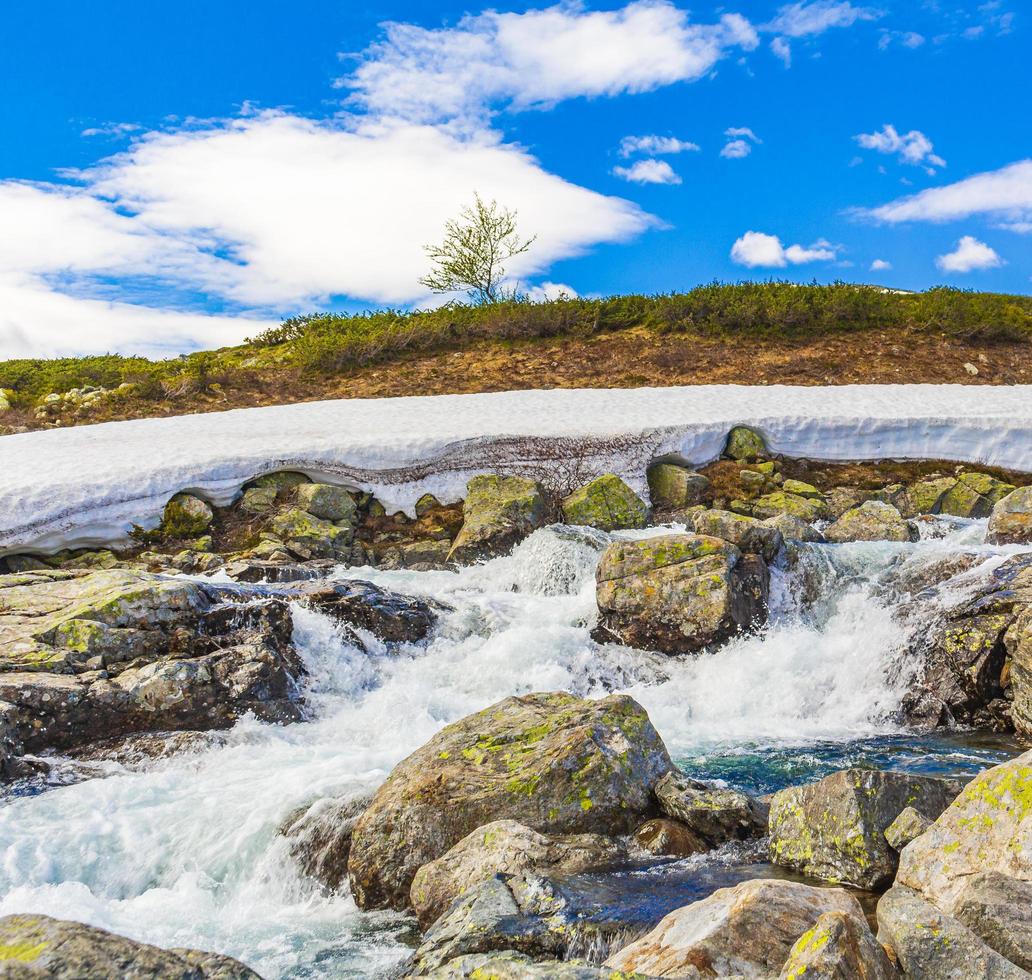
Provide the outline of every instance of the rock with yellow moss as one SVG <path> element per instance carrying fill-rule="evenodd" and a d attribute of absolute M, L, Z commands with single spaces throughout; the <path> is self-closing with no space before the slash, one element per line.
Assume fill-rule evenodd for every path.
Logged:
<path fill-rule="evenodd" d="M 561 506 L 565 522 L 574 525 L 593 527 L 606 531 L 645 527 L 648 512 L 646 505 L 630 486 L 614 474 L 606 474 L 593 480 L 576 490 L 562 501 Z"/>
<path fill-rule="evenodd" d="M 530 479 L 514 476 L 481 475 L 472 478 L 467 485 L 467 494 L 463 507 L 463 525 L 454 541 L 447 560 L 462 563 L 467 563 L 504 554 L 534 530 L 545 525 L 550 517 L 548 500 L 542 487 Z"/>
<path fill-rule="evenodd" d="M 841 911 L 830 911 L 821 915 L 813 927 L 803 934 L 793 947 L 780 973 L 779 980 L 896 980 L 899 975 L 864 919 Z"/>

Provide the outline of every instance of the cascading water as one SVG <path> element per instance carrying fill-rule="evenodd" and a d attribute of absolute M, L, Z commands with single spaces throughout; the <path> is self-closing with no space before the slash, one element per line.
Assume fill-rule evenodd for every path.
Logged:
<path fill-rule="evenodd" d="M 340 576 L 369 579 L 396 591 L 431 596 L 450 606 L 428 646 L 388 650 L 369 637 L 364 651 L 342 640 L 326 617 L 295 607 L 295 639 L 309 669 L 310 722 L 281 728 L 247 720 L 196 750 L 131 767 L 107 762 L 76 782 L 0 805 L 0 914 L 35 911 L 92 923 L 154 944 L 214 949 L 236 956 L 269 977 L 371 976 L 405 957 L 412 923 L 398 914 L 360 914 L 346 895 L 328 896 L 298 875 L 278 827 L 295 808 L 317 798 L 361 793 L 382 782 L 392 766 L 449 722 L 513 693 L 565 689 L 587 697 L 623 690 L 642 702 L 675 758 L 693 773 L 763 792 L 862 760 L 930 771 L 976 770 L 996 758 L 997 748 L 976 748 L 960 740 L 921 738 L 902 732 L 895 712 L 916 661 L 908 651 L 934 605 L 908 606 L 892 578 L 958 552 L 970 552 L 977 567 L 956 580 L 957 596 L 1009 550 L 984 546 L 984 524 L 936 522 L 919 543 L 802 546 L 792 566 L 774 571 L 771 623 L 763 630 L 699 657 L 670 658 L 591 641 L 595 565 L 610 536 L 585 529 L 559 527 L 537 531 L 509 556 L 455 573 L 347 569 Z"/>

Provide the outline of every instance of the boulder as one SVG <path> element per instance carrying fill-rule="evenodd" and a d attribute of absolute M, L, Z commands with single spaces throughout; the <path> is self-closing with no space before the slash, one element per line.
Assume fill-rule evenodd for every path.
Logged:
<path fill-rule="evenodd" d="M 334 582 L 319 581 L 299 584 L 292 592 L 314 608 L 349 626 L 365 629 L 386 642 L 419 642 L 427 638 L 437 623 L 437 610 L 426 600 L 391 592 L 371 583 L 355 580 Z"/>
<path fill-rule="evenodd" d="M 897 852 L 901 851 L 905 846 L 925 832 L 934 821 L 911 806 L 906 806 L 884 831 L 884 835 L 890 847 Z"/>
<path fill-rule="evenodd" d="M 421 496 L 415 503 L 414 508 L 416 518 L 419 519 L 426 517 L 442 506 L 439 500 L 432 494 L 427 493 Z"/>
<path fill-rule="evenodd" d="M 813 927 L 803 934 L 792 948 L 779 976 L 779 980 L 896 980 L 899 975 L 864 919 L 839 911 L 822 913 Z"/>
<path fill-rule="evenodd" d="M 767 454 L 767 449 L 763 436 L 758 432 L 746 426 L 736 426 L 729 433 L 724 451 L 725 456 L 735 460 L 742 461 L 752 460 Z"/>
<path fill-rule="evenodd" d="M 785 789 L 773 795 L 769 817 L 770 853 L 773 862 L 826 881 L 839 882 L 873 890 L 891 881 L 899 859 L 885 837 L 885 831 L 908 805 L 933 820 L 952 802 L 960 787 L 952 781 L 877 770 L 849 769 L 835 773 L 815 783 Z"/>
<path fill-rule="evenodd" d="M 161 949 L 80 923 L 54 919 L 44 915 L 23 914 L 0 917 L 0 975 L 15 980 L 84 980 L 152 980 L 159 977 L 163 980 L 260 980 L 260 976 L 239 962 L 219 954 L 183 949 Z"/>
<path fill-rule="evenodd" d="M 664 818 L 657 818 L 645 822 L 635 830 L 632 839 L 635 846 L 650 855 L 659 856 L 686 857 L 711 850 L 712 845 L 680 821 Z"/>
<path fill-rule="evenodd" d="M 801 518 L 790 514 L 778 514 L 761 522 L 766 526 L 775 529 L 781 534 L 784 541 L 799 541 L 811 543 L 819 543 L 825 541 L 824 535 Z"/>
<path fill-rule="evenodd" d="M 805 498 L 816 499 L 824 499 L 823 493 L 811 484 L 795 479 L 785 479 L 782 484 L 782 489 L 787 493 Z"/>
<path fill-rule="evenodd" d="M 918 891 L 940 908 L 950 913 L 967 877 L 991 870 L 1023 881 L 1032 881 L 1032 751 L 982 772 L 966 786 L 926 832 L 905 847 L 901 855 L 896 883 Z"/>
<path fill-rule="evenodd" d="M 903 519 L 897 508 L 890 504 L 874 500 L 870 500 L 846 512 L 824 531 L 825 538 L 831 542 L 838 543 L 860 541 L 886 541 L 905 542 L 917 540 L 916 528 Z"/>
<path fill-rule="evenodd" d="M 764 495 L 751 502 L 749 509 L 752 516 L 760 520 L 764 520 L 784 514 L 797 517 L 809 524 L 828 517 L 828 508 L 822 498 L 805 497 L 779 490 Z"/>
<path fill-rule="evenodd" d="M 336 798 L 324 797 L 292 813 L 280 827 L 280 833 L 288 840 L 291 855 L 304 875 L 318 882 L 329 892 L 337 892 L 347 879 L 347 864 L 354 827 L 362 813 L 367 809 L 372 799 L 372 793 L 361 793 L 356 795 Z"/>
<path fill-rule="evenodd" d="M 922 514 L 940 514 L 942 498 L 956 486 L 958 480 L 954 477 L 942 477 L 920 481 L 910 486 L 901 497 L 897 505 L 904 517 L 910 517 Z"/>
<path fill-rule="evenodd" d="M 939 513 L 966 518 L 988 518 L 998 502 L 1012 492 L 1015 487 L 984 473 L 976 472 L 967 472 L 960 475 L 953 487 L 944 494 L 939 502 Z"/>
<path fill-rule="evenodd" d="M 357 507 L 351 495 L 345 488 L 333 485 L 316 483 L 302 483 L 295 488 L 295 497 L 298 507 L 317 518 L 335 523 L 343 522 L 354 526 L 357 516 Z"/>
<path fill-rule="evenodd" d="M 665 510 L 681 509 L 708 503 L 712 498 L 711 485 L 707 477 L 684 466 L 672 463 L 656 463 L 648 468 L 647 479 L 651 501 L 655 508 Z"/>
<path fill-rule="evenodd" d="M 878 940 L 892 949 L 904 976 L 916 980 L 946 978 L 961 980 L 1028 980 L 1029 974 L 986 945 L 978 936 L 957 919 L 941 911 L 914 891 L 897 885 L 885 893 L 877 903 Z"/>
<path fill-rule="evenodd" d="M 615 695 L 599 700 L 584 700 L 565 693 L 541 693 L 509 698 L 444 728 L 432 740 L 395 767 L 354 830 L 348 874 L 356 903 L 362 908 L 407 907 L 412 880 L 420 867 L 440 857 L 475 829 L 498 819 L 512 819 L 544 834 L 602 833 L 609 835 L 629 833 L 650 811 L 653 787 L 671 767 L 670 757 L 643 709 L 629 697 Z"/>
<path fill-rule="evenodd" d="M 1032 882 L 1009 877 L 996 871 L 975 873 L 965 878 L 952 904 L 953 915 L 976 934 L 991 948 L 1025 970 L 1032 971 Z"/>
<path fill-rule="evenodd" d="M 498 820 L 481 826 L 461 840 L 439 858 L 424 865 L 416 872 L 410 891 L 411 904 L 421 928 L 425 929 L 442 915 L 460 894 L 472 885 L 498 874 L 517 875 L 527 871 L 570 874 L 616 865 L 627 859 L 626 847 L 615 839 L 597 834 L 543 835 L 513 820 Z"/>
<path fill-rule="evenodd" d="M 724 510 L 709 509 L 696 512 L 693 516 L 692 522 L 695 532 L 700 535 L 720 538 L 734 544 L 741 552 L 760 555 L 767 562 L 773 561 L 783 544 L 783 537 L 778 529 L 751 517 Z"/>
<path fill-rule="evenodd" d="M 764 562 L 756 556 L 743 556 L 737 546 L 710 536 L 672 534 L 633 541 L 614 541 L 603 553 L 596 572 L 597 598 L 600 616 L 596 637 L 602 640 L 614 640 L 637 648 L 672 653 L 694 652 L 764 622 L 770 575 Z"/>
<path fill-rule="evenodd" d="M 616 475 L 607 474 L 593 480 L 576 490 L 564 499 L 561 505 L 566 524 L 594 527 L 606 531 L 630 528 L 640 528 L 645 526 L 648 512 L 646 505 L 630 487 Z"/>
<path fill-rule="evenodd" d="M 300 560 L 322 559 L 347 560 L 351 553 L 354 534 L 353 526 L 346 521 L 339 524 L 317 517 L 298 507 L 291 507 L 280 512 L 271 519 L 262 535 L 263 539 L 282 546 L 291 554 Z"/>
<path fill-rule="evenodd" d="M 1032 485 L 1013 491 L 996 502 L 992 510 L 987 531 L 987 542 L 994 544 L 1032 544 Z"/>
<path fill-rule="evenodd" d="M 1011 716 L 1015 730 L 1021 737 L 1028 739 L 1032 738 L 1032 605 L 1025 607 L 1009 627 L 1004 635 L 1004 645 L 1010 660 L 1010 691 L 1012 695 Z"/>
<path fill-rule="evenodd" d="M 464 521 L 449 554 L 449 561 L 466 563 L 507 553 L 515 545 L 534 530 L 545 525 L 549 518 L 549 506 L 543 489 L 532 480 L 514 476 L 481 475 L 472 478 L 467 485 L 467 494 L 463 508 Z"/>
<path fill-rule="evenodd" d="M 608 958 L 604 965 L 613 969 L 640 972 L 653 977 L 701 977 L 734 976 L 753 978 L 777 976 L 797 940 L 825 913 L 837 912 L 863 923 L 863 913 L 855 898 L 842 889 L 813 887 L 785 880 L 760 879 L 744 882 L 732 888 L 721 888 L 706 898 L 668 914 L 651 932 Z"/>
<path fill-rule="evenodd" d="M 635 980 L 625 974 L 604 968 L 595 967 L 581 961 L 534 960 L 524 954 L 506 951 L 458 956 L 426 975 L 434 980 Z"/>
<path fill-rule="evenodd" d="M 214 516 L 212 509 L 204 500 L 187 493 L 180 493 L 170 499 L 164 509 L 160 530 L 162 536 L 171 539 L 180 539 L 193 538 L 204 533 L 212 523 Z"/>
<path fill-rule="evenodd" d="M 275 487 L 259 487 L 255 486 L 244 491 L 239 503 L 239 508 L 246 513 L 252 515 L 266 515 L 274 509 L 277 499 L 277 491 Z"/>
<path fill-rule="evenodd" d="M 767 832 L 768 808 L 758 800 L 738 791 L 713 787 L 689 778 L 679 771 L 675 770 L 666 774 L 655 787 L 655 794 L 661 811 L 667 816 L 680 823 L 713 848 L 729 840 L 743 840 L 762 836 Z"/>

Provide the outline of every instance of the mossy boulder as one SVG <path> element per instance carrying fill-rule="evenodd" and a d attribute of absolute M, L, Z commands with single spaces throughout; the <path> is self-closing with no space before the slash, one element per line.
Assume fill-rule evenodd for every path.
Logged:
<path fill-rule="evenodd" d="M 870 500 L 846 512 L 823 532 L 827 541 L 838 543 L 861 541 L 884 541 L 907 542 L 916 540 L 918 535 L 915 528 L 903 519 L 896 507 L 880 501 Z"/>
<path fill-rule="evenodd" d="M 277 489 L 272 486 L 265 486 L 261 487 L 255 486 L 245 490 L 239 503 L 240 509 L 249 514 L 256 515 L 266 514 L 274 509 L 277 499 Z"/>
<path fill-rule="evenodd" d="M 780 490 L 764 495 L 749 503 L 749 512 L 756 518 L 762 520 L 785 514 L 797 517 L 809 524 L 828 517 L 828 510 L 823 498 L 805 497 Z"/>
<path fill-rule="evenodd" d="M 956 486 L 958 480 L 954 477 L 941 477 L 918 481 L 909 487 L 896 503 L 904 517 L 910 517 L 922 514 L 939 514 L 943 497 Z"/>
<path fill-rule="evenodd" d="M 907 806 L 886 829 L 884 833 L 886 840 L 893 849 L 899 852 L 908 844 L 926 831 L 931 825 L 933 821 L 912 806 Z"/>
<path fill-rule="evenodd" d="M 779 980 L 898 980 L 899 975 L 864 918 L 838 911 L 823 913 L 812 927 L 803 934 L 792 948 L 779 976 Z"/>
<path fill-rule="evenodd" d="M 987 542 L 995 544 L 1032 544 L 1032 485 L 1012 491 L 995 504 L 992 510 L 987 531 Z"/>
<path fill-rule="evenodd" d="M 705 476 L 679 464 L 664 462 L 651 464 L 647 472 L 647 479 L 651 502 L 657 509 L 672 510 L 695 506 L 707 503 L 713 498 L 709 479 Z"/>
<path fill-rule="evenodd" d="M 944 494 L 939 502 L 939 513 L 966 518 L 984 518 L 989 517 L 996 504 L 1016 488 L 987 474 L 979 472 L 967 472 L 960 475 L 953 487 Z"/>
<path fill-rule="evenodd" d="M 354 525 L 357 515 L 357 507 L 351 495 L 345 488 L 328 484 L 314 483 L 305 483 L 297 486 L 295 490 L 295 499 L 299 508 L 318 518 L 339 524 L 343 523 Z"/>
<path fill-rule="evenodd" d="M 140 980 L 159 977 L 165 980 L 262 980 L 257 974 L 239 962 L 224 955 L 187 949 L 162 949 L 77 922 L 60 920 L 37 914 L 20 914 L 0 917 L 0 975 L 17 980 L 84 980 Z"/>
<path fill-rule="evenodd" d="M 246 487 L 271 488 L 278 493 L 285 493 L 294 489 L 299 485 L 311 482 L 309 477 L 302 473 L 294 471 L 277 471 L 260 476 L 250 482 Z"/>
<path fill-rule="evenodd" d="M 424 518 L 442 506 L 439 500 L 432 494 L 427 493 L 421 496 L 415 503 L 414 509 L 417 519 Z"/>
<path fill-rule="evenodd" d="M 752 460 L 767 454 L 767 448 L 764 438 L 760 433 L 751 428 L 744 426 L 736 426 L 730 431 L 724 450 L 724 455 L 729 458 L 740 461 Z"/>
<path fill-rule="evenodd" d="M 279 512 L 268 523 L 262 537 L 282 546 L 300 560 L 329 559 L 345 560 L 350 556 L 354 533 L 352 525 L 346 522 L 339 524 L 317 517 L 298 507 L 292 507 Z"/>
<path fill-rule="evenodd" d="M 614 541 L 603 554 L 596 573 L 599 620 L 595 635 L 601 641 L 616 641 L 642 649 L 673 653 L 697 651 L 765 621 L 770 572 L 759 556 L 747 556 L 731 543 L 711 536 L 675 534 L 658 536 L 636 541 Z"/>
<path fill-rule="evenodd" d="M 772 797 L 769 818 L 770 854 L 773 862 L 819 879 L 873 889 L 891 882 L 899 857 L 885 839 L 885 831 L 908 805 L 932 820 L 939 815 L 955 797 L 960 787 L 953 781 L 878 770 L 848 769 L 833 774 L 815 783 L 784 789 Z"/>
<path fill-rule="evenodd" d="M 626 483 L 613 473 L 598 477 L 579 488 L 563 500 L 561 505 L 564 519 L 567 524 L 593 527 L 607 531 L 630 528 L 640 528 L 645 526 L 648 514 L 647 506 Z"/>
<path fill-rule="evenodd" d="M 694 780 L 678 771 L 672 771 L 663 777 L 657 785 L 655 793 L 661 812 L 688 828 L 712 848 L 732 840 L 744 840 L 764 836 L 767 832 L 768 808 L 758 800 L 736 790 L 716 787 Z"/>
<path fill-rule="evenodd" d="M 764 520 L 763 524 L 778 531 L 785 542 L 796 542 L 819 543 L 825 541 L 824 535 L 802 518 L 788 514 L 778 514 Z"/>
<path fill-rule="evenodd" d="M 1011 714 L 1014 727 L 1019 736 L 1027 740 L 1032 739 L 1032 605 L 1022 610 L 1004 634 L 1005 649 L 1010 658 L 1010 692 L 1012 697 Z"/>
<path fill-rule="evenodd" d="M 497 819 L 515 820 L 542 834 L 630 833 L 652 806 L 652 788 L 672 766 L 666 750 L 644 710 L 629 697 L 615 695 L 599 700 L 586 700 L 563 693 L 541 693 L 509 698 L 444 728 L 431 741 L 396 766 L 353 831 L 348 877 L 360 908 L 408 907 L 413 878 L 420 867 L 437 859 L 474 830 Z"/>
<path fill-rule="evenodd" d="M 817 499 L 823 499 L 823 493 L 811 484 L 795 479 L 786 479 L 782 484 L 782 489 L 787 493 L 806 498 Z"/>
<path fill-rule="evenodd" d="M 449 561 L 464 563 L 504 554 L 534 530 L 545 525 L 550 517 L 550 510 L 544 490 L 533 480 L 515 476 L 480 475 L 472 478 L 467 485 L 467 494 L 463 507 L 463 523 L 449 554 Z"/>
<path fill-rule="evenodd" d="M 215 516 L 211 508 L 204 500 L 185 492 L 176 495 L 169 500 L 164 509 L 160 530 L 162 537 L 169 539 L 184 539 L 193 538 L 203 534 L 211 524 Z"/>
<path fill-rule="evenodd" d="M 783 544 L 783 537 L 777 528 L 751 517 L 720 509 L 706 509 L 695 512 L 692 516 L 692 524 L 696 534 L 717 537 L 736 545 L 743 553 L 758 554 L 768 562 L 773 561 Z"/>

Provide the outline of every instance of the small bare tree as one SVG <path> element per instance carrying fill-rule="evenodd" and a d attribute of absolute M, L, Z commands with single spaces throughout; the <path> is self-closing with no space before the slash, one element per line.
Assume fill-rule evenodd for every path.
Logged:
<path fill-rule="evenodd" d="M 437 294 L 465 290 L 475 302 L 492 303 L 504 298 L 501 288 L 505 272 L 504 262 L 529 250 L 536 237 L 524 240 L 518 236 L 515 212 L 500 206 L 494 200 L 488 205 L 475 193 L 473 207 L 464 208 L 458 219 L 446 222 L 444 241 L 439 245 L 425 245 L 425 250 L 433 265 L 433 271 L 419 281 Z"/>

